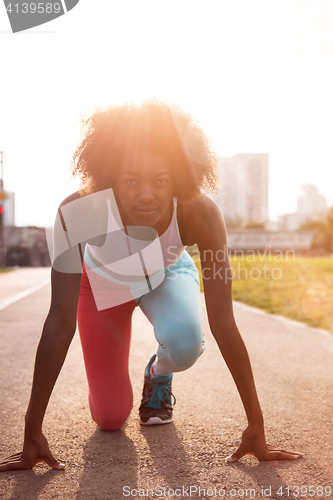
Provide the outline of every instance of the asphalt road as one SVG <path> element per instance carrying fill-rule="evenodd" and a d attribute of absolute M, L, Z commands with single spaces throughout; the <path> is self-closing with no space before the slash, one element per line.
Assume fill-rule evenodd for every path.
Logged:
<path fill-rule="evenodd" d="M 0 498 L 4 500 L 71 499 L 98 500 L 132 498 L 196 498 L 234 498 L 333 498 L 333 435 L 332 431 L 333 337 L 327 333 L 235 303 L 235 316 L 249 351 L 265 419 L 267 440 L 271 444 L 303 452 L 305 457 L 296 461 L 263 463 L 249 456 L 234 464 L 227 464 L 224 459 L 236 449 L 246 422 L 241 402 L 233 382 L 209 330 L 202 296 L 206 350 L 193 368 L 174 376 L 173 389 L 177 399 L 173 424 L 147 428 L 139 426 L 137 409 L 140 404 L 144 367 L 156 348 L 152 327 L 138 308 L 134 314 L 130 369 L 134 393 L 134 408 L 125 426 L 117 432 L 102 432 L 91 419 L 87 401 L 87 387 L 79 339 L 76 335 L 50 401 L 43 428 L 55 458 L 67 463 L 65 471 L 55 471 L 42 464 L 29 471 L 0 473 Z M 24 416 L 29 398 L 35 350 L 50 301 L 50 289 L 45 283 L 50 273 L 49 269 L 23 269 L 0 277 L 0 458 L 21 450 Z"/>

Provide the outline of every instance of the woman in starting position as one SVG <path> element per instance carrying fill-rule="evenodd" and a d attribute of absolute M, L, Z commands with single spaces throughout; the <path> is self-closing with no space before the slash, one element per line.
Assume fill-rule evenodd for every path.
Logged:
<path fill-rule="evenodd" d="M 131 412 L 133 396 L 128 369 L 132 312 L 138 305 L 153 325 L 158 345 L 157 354 L 152 356 L 145 369 L 143 394 L 139 412 L 141 425 L 164 424 L 171 422 L 175 399 L 171 391 L 172 373 L 186 369 L 194 364 L 204 349 L 199 300 L 200 287 L 197 270 L 185 247 L 196 244 L 203 263 L 203 284 L 210 328 L 239 391 L 248 420 L 239 448 L 227 460 L 231 463 L 250 453 L 260 460 L 298 459 L 302 454 L 273 448 L 266 444 L 263 417 L 257 395 L 248 354 L 234 319 L 232 304 L 230 267 L 227 255 L 226 231 L 219 206 L 204 192 L 217 190 L 216 159 L 203 132 L 180 108 L 149 100 L 140 106 L 126 105 L 97 111 L 85 123 L 85 135 L 74 156 L 73 173 L 81 179 L 81 189 L 61 202 L 54 227 L 54 250 L 52 272 L 52 300 L 37 351 L 31 396 L 25 420 L 24 450 L 0 463 L 0 470 L 30 469 L 38 462 L 45 462 L 55 469 L 65 468 L 52 455 L 42 429 L 42 422 L 50 396 L 78 324 L 89 388 L 89 401 L 92 418 L 103 429 L 112 431 L 121 428 Z"/>

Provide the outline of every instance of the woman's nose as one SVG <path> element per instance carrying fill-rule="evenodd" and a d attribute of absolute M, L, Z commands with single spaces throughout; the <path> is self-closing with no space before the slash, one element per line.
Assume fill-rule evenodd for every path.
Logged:
<path fill-rule="evenodd" d="M 154 195 L 151 186 L 147 185 L 142 185 L 140 190 L 139 197 L 140 201 L 148 202 L 152 200 L 154 197 Z"/>

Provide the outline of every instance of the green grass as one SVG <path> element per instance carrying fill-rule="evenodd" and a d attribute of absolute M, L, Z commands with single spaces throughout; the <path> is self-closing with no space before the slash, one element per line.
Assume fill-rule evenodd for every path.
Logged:
<path fill-rule="evenodd" d="M 9 272 L 13 271 L 13 268 L 6 268 L 8 267 L 4 268 L 0 267 L 0 274 L 3 273 Z"/>
<path fill-rule="evenodd" d="M 333 332 L 333 258 L 315 258 L 288 256 L 288 260 L 285 256 L 272 256 L 240 257 L 231 257 L 230 262 L 235 274 L 233 281 L 233 299 L 264 310 L 269 313 L 279 314 L 295 320 L 303 322 L 310 326 L 326 329 Z M 196 265 L 200 271 L 200 264 L 195 257 Z"/>

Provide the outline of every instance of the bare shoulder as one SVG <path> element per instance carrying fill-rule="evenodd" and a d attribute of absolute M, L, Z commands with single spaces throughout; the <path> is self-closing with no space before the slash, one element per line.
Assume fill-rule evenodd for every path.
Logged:
<path fill-rule="evenodd" d="M 184 216 L 186 215 L 191 216 L 197 218 L 210 216 L 210 217 L 214 216 L 221 215 L 221 211 L 219 207 L 216 202 L 207 195 L 203 194 L 200 198 L 190 201 L 183 202 Z"/>
<path fill-rule="evenodd" d="M 199 244 L 204 239 L 211 239 L 212 235 L 217 232 L 221 234 L 225 235 L 225 227 L 222 214 L 220 209 L 216 202 L 208 196 L 203 194 L 201 197 L 195 200 L 183 202 L 184 224 L 187 242 L 188 245 Z"/>
<path fill-rule="evenodd" d="M 68 196 L 60 203 L 59 207 L 63 206 L 71 202 L 81 198 L 84 195 L 81 195 L 79 191 L 76 191 Z"/>
<path fill-rule="evenodd" d="M 84 195 L 77 191 L 66 197 L 60 204 L 58 208 L 58 217 L 57 222 L 61 221 L 62 230 L 70 232 L 76 242 L 80 241 L 80 244 L 83 250 L 86 243 L 93 245 L 99 246 L 103 244 L 107 233 L 108 211 L 106 200 L 108 196 L 109 190 L 105 190 L 100 192 L 89 195 Z M 73 203 L 82 198 L 82 203 Z"/>
<path fill-rule="evenodd" d="M 66 225 L 64 220 L 62 210 L 61 212 L 60 208 L 82 197 L 79 192 L 80 191 L 76 191 L 68 196 L 64 199 L 62 201 L 59 205 L 58 210 L 57 208 L 59 219 L 57 217 L 56 220 L 56 225 L 59 220 L 60 220 L 62 225 L 63 229 L 66 230 Z"/>

